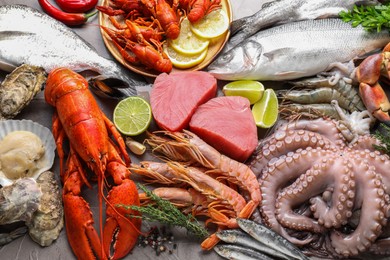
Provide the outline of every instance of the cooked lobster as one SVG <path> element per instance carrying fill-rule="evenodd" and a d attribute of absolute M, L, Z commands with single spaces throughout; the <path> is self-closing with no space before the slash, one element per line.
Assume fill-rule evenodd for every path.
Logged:
<path fill-rule="evenodd" d="M 130 159 L 123 139 L 113 124 L 102 112 L 89 89 L 86 79 L 73 71 L 66 68 L 58 68 L 49 73 L 44 94 L 46 102 L 56 108 L 53 115 L 52 130 L 56 142 L 60 165 L 61 179 L 63 183 L 63 198 L 67 236 L 70 246 L 78 259 L 105 259 L 109 258 L 116 259 L 123 257 L 129 253 L 136 243 L 141 223 L 140 218 L 125 218 L 126 213 L 135 215 L 139 213 L 122 207 L 116 207 L 116 204 L 139 205 L 138 191 L 135 184 L 130 178 L 130 172 L 127 168 L 130 164 Z M 98 184 L 100 236 L 93 226 L 94 221 L 88 204 L 81 196 L 81 190 L 84 185 L 91 187 L 83 167 L 84 162 L 96 176 Z M 106 198 L 103 192 L 104 187 L 107 183 L 106 176 L 111 176 L 115 185 L 108 193 Z M 66 137 L 69 141 L 69 151 L 65 166 L 64 164 L 65 150 L 63 146 Z M 106 222 L 103 230 L 102 218 L 103 198 L 106 202 Z M 112 250 L 114 255 L 109 256 Z"/>

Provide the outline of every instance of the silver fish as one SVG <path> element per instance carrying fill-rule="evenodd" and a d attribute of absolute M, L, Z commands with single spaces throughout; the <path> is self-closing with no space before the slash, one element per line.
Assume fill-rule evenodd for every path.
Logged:
<path fill-rule="evenodd" d="M 255 250 L 248 248 L 244 246 L 240 246 L 229 244 L 222 244 L 214 246 L 214 249 L 219 255 L 225 258 L 233 260 L 260 260 L 258 259 L 265 260 L 273 260 L 274 258 L 269 257 Z"/>
<path fill-rule="evenodd" d="M 258 224 L 253 221 L 246 219 L 237 219 L 237 224 L 238 222 L 239 227 L 255 239 L 264 244 L 280 252 L 285 255 L 290 259 L 294 259 L 305 260 L 309 258 L 303 254 L 296 246 L 292 244 L 283 237 L 271 230 L 260 224 Z"/>
<path fill-rule="evenodd" d="M 11 242 L 21 236 L 22 236 L 27 233 L 27 227 L 25 226 L 23 226 L 18 228 L 14 230 L 13 230 L 8 233 L 0 233 L 0 246 L 4 245 Z"/>
<path fill-rule="evenodd" d="M 232 243 L 239 246 L 242 246 L 253 249 L 265 254 L 283 259 L 289 260 L 290 258 L 276 250 L 254 239 L 246 233 L 239 229 L 225 229 L 227 230 L 223 230 L 216 233 L 217 237 L 223 241 L 228 243 Z"/>
<path fill-rule="evenodd" d="M 208 71 L 218 79 L 227 80 L 239 80 L 243 79 L 260 80 L 280 80 L 295 79 L 318 74 L 334 67 L 335 63 L 343 63 L 383 48 L 390 40 L 388 32 L 371 33 L 366 31 L 360 26 L 355 28 L 339 19 L 332 19 L 307 20 L 285 24 L 260 31 L 218 58 L 208 66 Z"/>
<path fill-rule="evenodd" d="M 4 5 L 0 7 L 0 68 L 6 71 L 9 71 L 23 63 L 31 65 L 43 67 L 48 73 L 53 69 L 57 67 L 67 67 L 77 72 L 88 71 L 94 73 L 91 83 L 104 81 L 105 85 L 112 88 L 111 96 L 128 96 L 137 94 L 136 87 L 149 85 L 144 78 L 139 75 L 129 71 L 112 60 L 107 59 L 99 55 L 91 45 L 66 26 L 51 17 L 32 8 L 24 5 Z M 98 88 L 97 84 L 91 84 Z M 103 92 L 110 92 L 110 89 Z"/>
<path fill-rule="evenodd" d="M 378 4 L 380 1 L 372 0 L 301 0 L 275 0 L 264 4 L 263 5 L 260 10 L 252 15 L 233 21 L 231 25 L 231 36 L 224 49 L 223 52 L 225 52 L 252 35 L 264 28 L 278 24 L 293 22 L 302 20 L 324 18 L 338 17 L 338 14 L 342 11 L 351 10 L 354 5 L 369 5 Z"/>

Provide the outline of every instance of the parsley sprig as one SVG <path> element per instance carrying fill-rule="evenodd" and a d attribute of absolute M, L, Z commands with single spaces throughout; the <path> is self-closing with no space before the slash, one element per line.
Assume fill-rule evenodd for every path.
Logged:
<path fill-rule="evenodd" d="M 369 31 L 375 30 L 378 32 L 385 28 L 388 29 L 390 28 L 390 2 L 385 4 L 376 5 L 368 6 L 357 6 L 355 5 L 351 11 L 341 11 L 339 15 L 343 21 L 348 22 L 354 27 L 361 25 L 365 29 Z"/>
<path fill-rule="evenodd" d="M 386 124 L 382 123 L 380 124 L 381 128 L 381 131 L 377 130 L 375 131 L 374 135 L 381 143 L 381 145 L 374 145 L 374 147 L 375 149 L 387 154 L 390 155 L 390 127 L 385 125 Z"/>

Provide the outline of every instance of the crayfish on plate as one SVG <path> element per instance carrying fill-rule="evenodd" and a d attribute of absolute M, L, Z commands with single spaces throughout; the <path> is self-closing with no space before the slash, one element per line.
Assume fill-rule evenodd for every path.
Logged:
<path fill-rule="evenodd" d="M 99 11 L 109 16 L 109 20 L 114 28 L 109 28 L 101 25 L 102 30 L 107 34 L 124 59 L 129 63 L 137 65 L 141 64 L 152 70 L 169 73 L 172 69 L 172 63 L 162 49 L 163 42 L 168 39 L 175 39 L 179 36 L 181 20 L 186 16 L 190 22 L 194 23 L 200 20 L 206 15 L 212 11 L 221 8 L 220 0 L 173 0 L 169 1 L 165 0 L 110 0 L 108 6 L 96 6 Z M 113 17 L 121 16 L 118 20 Z"/>
<path fill-rule="evenodd" d="M 359 83 L 359 92 L 362 99 L 368 111 L 372 113 L 374 117 L 388 125 L 390 125 L 390 103 L 388 98 L 380 83 L 381 75 L 388 79 L 390 78 L 389 68 L 390 52 L 390 43 L 384 47 L 382 52 L 378 54 L 374 54 L 368 57 L 357 67 L 356 72 L 356 78 Z"/>
<path fill-rule="evenodd" d="M 74 253 L 78 259 L 95 259 L 96 255 L 100 259 L 118 259 L 128 254 L 134 246 L 137 240 L 141 223 L 140 218 L 125 218 L 127 214 L 137 215 L 138 213 L 128 209 L 114 207 L 118 204 L 139 205 L 139 198 L 136 186 L 130 178 L 130 172 L 127 168 L 131 162 L 123 139 L 113 124 L 100 109 L 97 102 L 88 88 L 88 84 L 85 78 L 71 70 L 64 68 L 58 68 L 51 71 L 48 76 L 44 93 L 46 102 L 56 108 L 53 115 L 52 130 L 60 162 L 61 179 L 63 183 L 63 199 L 66 229 L 69 243 Z M 93 226 L 94 221 L 89 205 L 81 196 L 81 191 L 84 185 L 92 187 L 83 168 L 83 162 L 95 174 L 98 184 L 99 213 L 101 237 Z M 103 190 L 107 183 L 106 176 L 112 176 L 114 185 L 105 198 Z M 69 151 L 65 167 L 64 164 L 65 150 L 63 145 L 66 138 L 69 142 Z M 103 199 L 106 203 L 106 221 L 103 230 L 102 217 L 102 205 Z M 109 255 L 113 249 L 113 256 Z"/>

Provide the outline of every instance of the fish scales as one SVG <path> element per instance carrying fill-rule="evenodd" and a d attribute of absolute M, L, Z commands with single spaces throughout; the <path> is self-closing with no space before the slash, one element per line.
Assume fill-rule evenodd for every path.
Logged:
<path fill-rule="evenodd" d="M 93 46 L 80 37 L 73 31 L 61 23 L 47 15 L 25 5 L 4 5 L 0 7 L 0 68 L 8 72 L 23 63 L 42 67 L 48 72 L 58 67 L 66 67 L 77 72 L 92 71 L 98 75 L 93 75 L 95 80 L 103 80 L 111 87 L 118 88 L 118 95 L 126 96 L 136 94 L 136 87 L 142 87 L 148 85 L 144 78 L 130 71 L 119 65 L 111 59 L 107 59 L 99 55 Z"/>
<path fill-rule="evenodd" d="M 260 10 L 252 15 L 233 21 L 231 25 L 231 36 L 224 49 L 223 52 L 226 52 L 239 43 L 264 28 L 278 24 L 286 23 L 303 20 L 325 18 L 338 17 L 340 12 L 343 11 L 351 10 L 354 5 L 370 5 L 379 4 L 379 1 L 373 0 L 302 0 L 275 0 L 264 4 L 263 5 Z"/>
<path fill-rule="evenodd" d="M 371 33 L 366 31 L 360 26 L 354 28 L 340 19 L 330 18 L 331 19 L 308 20 L 284 24 L 261 31 L 250 37 L 226 53 L 220 56 L 207 67 L 208 71 L 218 79 L 227 80 L 239 80 L 243 79 L 260 80 L 286 80 L 312 76 L 327 70 L 332 63 L 345 62 L 382 48 L 390 41 L 390 36 L 386 31 Z"/>

